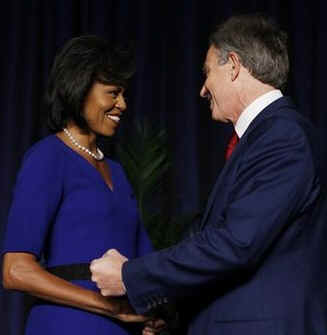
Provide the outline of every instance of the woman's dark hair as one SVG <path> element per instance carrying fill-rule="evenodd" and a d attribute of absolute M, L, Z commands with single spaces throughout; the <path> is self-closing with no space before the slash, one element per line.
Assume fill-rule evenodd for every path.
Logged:
<path fill-rule="evenodd" d="M 47 89 L 45 96 L 45 102 L 48 112 L 48 126 L 52 132 L 57 132 L 61 130 L 66 126 L 68 121 L 72 120 L 82 129 L 88 131 L 88 126 L 83 115 L 83 108 L 86 97 L 92 85 L 96 82 L 111 85 L 115 85 L 125 88 L 128 80 L 134 72 L 134 65 L 131 59 L 131 55 L 129 49 L 123 49 L 113 48 L 106 40 L 96 36 L 89 35 L 74 38 L 68 41 L 57 54 L 49 76 Z"/>

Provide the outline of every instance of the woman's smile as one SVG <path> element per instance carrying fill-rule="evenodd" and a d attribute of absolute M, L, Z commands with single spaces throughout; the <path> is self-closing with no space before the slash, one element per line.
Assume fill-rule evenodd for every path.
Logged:
<path fill-rule="evenodd" d="M 116 128 L 120 122 L 122 113 L 126 108 L 126 103 L 123 95 L 124 91 L 120 86 L 104 84 L 97 82 L 91 88 L 86 100 L 84 110 L 84 115 L 89 127 L 92 132 L 106 136 L 110 136 L 114 134 Z"/>
<path fill-rule="evenodd" d="M 114 115 L 107 113 L 105 113 L 105 117 L 113 121 L 118 124 L 120 121 L 120 115 Z"/>

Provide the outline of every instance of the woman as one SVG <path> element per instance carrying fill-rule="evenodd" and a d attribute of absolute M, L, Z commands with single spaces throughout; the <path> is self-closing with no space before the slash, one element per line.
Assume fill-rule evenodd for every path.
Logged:
<path fill-rule="evenodd" d="M 91 260 L 100 256 L 109 248 L 115 248 L 131 259 L 151 251 L 151 244 L 138 218 L 136 203 L 130 186 L 119 164 L 104 157 L 96 142 L 97 136 L 113 136 L 126 108 L 124 93 L 127 80 L 131 74 L 130 62 L 127 54 L 113 50 L 106 41 L 94 36 L 82 36 L 69 41 L 57 56 L 50 74 L 46 97 L 49 125 L 53 134 L 38 142 L 26 153 L 16 183 L 13 201 L 9 215 L 3 253 L 3 282 L 5 288 L 23 291 L 42 299 L 31 310 L 26 327 L 25 335 L 80 334 L 114 335 L 129 334 L 132 328 L 121 321 L 134 322 L 145 321 L 144 317 L 133 314 L 126 300 L 104 298 L 90 279 L 89 273 L 85 270 Z M 45 258 L 46 268 L 42 267 L 39 262 L 41 257 Z M 143 333 L 151 333 L 151 328 L 146 327 Z"/>

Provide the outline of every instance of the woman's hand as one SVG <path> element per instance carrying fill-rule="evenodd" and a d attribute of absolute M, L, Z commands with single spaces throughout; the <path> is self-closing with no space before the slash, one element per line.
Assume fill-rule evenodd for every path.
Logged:
<path fill-rule="evenodd" d="M 119 307 L 115 313 L 110 312 L 109 311 L 108 316 L 112 317 L 124 322 L 145 322 L 150 320 L 150 318 L 145 316 L 136 314 L 126 298 L 122 299 L 123 298 L 110 298 L 110 302 L 115 304 Z"/>
<path fill-rule="evenodd" d="M 157 319 L 153 320 L 150 320 L 145 322 L 145 327 L 143 328 L 142 335 L 154 335 L 160 332 L 165 328 L 166 328 L 166 322 L 161 319 Z"/>

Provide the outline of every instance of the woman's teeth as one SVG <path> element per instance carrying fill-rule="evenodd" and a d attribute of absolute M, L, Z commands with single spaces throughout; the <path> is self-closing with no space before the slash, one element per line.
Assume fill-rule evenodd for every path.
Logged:
<path fill-rule="evenodd" d="M 106 114 L 106 117 L 116 122 L 119 122 L 120 121 L 120 117 L 118 116 Z"/>

